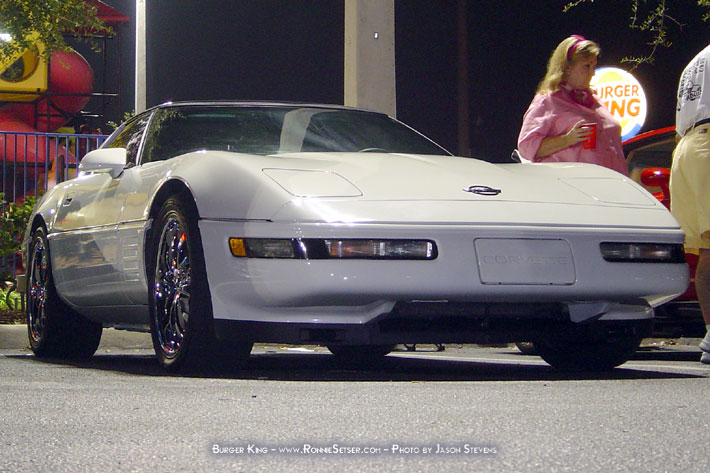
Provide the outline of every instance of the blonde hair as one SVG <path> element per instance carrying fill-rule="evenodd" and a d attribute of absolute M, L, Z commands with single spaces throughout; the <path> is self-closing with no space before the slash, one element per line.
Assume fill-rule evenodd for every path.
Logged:
<path fill-rule="evenodd" d="M 555 49 L 548 60 L 547 71 L 545 76 L 539 84 L 536 93 L 539 94 L 557 91 L 563 78 L 566 68 L 570 66 L 581 59 L 599 55 L 601 50 L 598 44 L 590 40 L 585 39 L 580 36 L 574 35 L 563 40 Z"/>

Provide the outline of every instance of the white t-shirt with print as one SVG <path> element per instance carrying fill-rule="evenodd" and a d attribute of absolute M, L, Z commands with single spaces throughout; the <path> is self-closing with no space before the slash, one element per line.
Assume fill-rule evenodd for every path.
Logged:
<path fill-rule="evenodd" d="M 682 136 L 698 121 L 710 118 L 710 73 L 708 69 L 710 65 L 710 45 L 708 45 L 688 64 L 682 73 L 678 88 L 676 114 L 676 132 Z"/>

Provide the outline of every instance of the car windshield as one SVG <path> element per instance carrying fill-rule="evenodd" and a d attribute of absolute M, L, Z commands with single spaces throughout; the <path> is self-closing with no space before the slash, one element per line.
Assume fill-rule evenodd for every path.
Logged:
<path fill-rule="evenodd" d="M 182 106 L 159 110 L 151 124 L 145 151 L 145 161 L 163 160 L 177 155 L 199 150 L 219 150 L 262 155 L 270 155 L 297 152 L 377 152 L 449 155 L 447 151 L 411 128 L 383 114 L 355 110 L 309 107 L 263 106 Z"/>

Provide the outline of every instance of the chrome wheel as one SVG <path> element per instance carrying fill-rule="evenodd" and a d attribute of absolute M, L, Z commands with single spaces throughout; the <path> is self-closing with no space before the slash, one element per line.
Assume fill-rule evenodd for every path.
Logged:
<path fill-rule="evenodd" d="M 86 358 L 94 354 L 100 342 L 102 331 L 102 325 L 84 318 L 65 303 L 59 295 L 53 279 L 49 245 L 45 228 L 41 226 L 33 230 L 29 251 L 28 272 L 28 299 L 26 309 L 28 321 L 28 335 L 30 348 L 38 357 L 59 357 Z"/>
<path fill-rule="evenodd" d="M 171 216 L 165 223 L 161 231 L 157 253 L 155 271 L 155 325 L 160 347 L 167 357 L 175 356 L 181 348 L 187 332 L 190 313 L 191 272 L 189 243 L 186 231 L 178 220 L 176 216 Z"/>
<path fill-rule="evenodd" d="M 46 304 L 47 300 L 48 264 L 48 256 L 43 238 L 37 234 L 34 239 L 30 259 L 28 282 L 28 296 L 27 307 L 28 329 L 29 335 L 32 341 L 39 343 L 42 339 L 44 335 L 47 323 Z"/>
<path fill-rule="evenodd" d="M 156 217 L 154 229 L 151 234 L 146 266 L 151 290 L 149 294 L 151 337 L 158 362 L 167 372 L 200 372 L 214 368 L 235 366 L 249 355 L 251 343 L 232 343 L 216 339 L 210 292 L 206 270 L 196 207 L 190 196 L 177 194 L 166 199 Z"/>

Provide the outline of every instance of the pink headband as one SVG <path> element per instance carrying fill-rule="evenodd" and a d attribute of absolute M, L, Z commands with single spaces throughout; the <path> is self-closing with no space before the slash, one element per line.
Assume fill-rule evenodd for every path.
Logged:
<path fill-rule="evenodd" d="M 571 35 L 571 37 L 576 39 L 568 49 L 567 54 L 567 61 L 571 61 L 576 49 L 581 42 L 586 41 L 586 40 L 587 39 L 580 35 Z"/>

